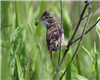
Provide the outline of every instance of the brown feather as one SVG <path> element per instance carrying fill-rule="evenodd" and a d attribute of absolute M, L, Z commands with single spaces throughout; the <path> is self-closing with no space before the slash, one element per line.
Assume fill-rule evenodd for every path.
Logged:
<path fill-rule="evenodd" d="M 63 36 L 62 35 L 64 34 L 63 30 L 58 23 L 57 19 L 51 14 L 49 14 L 51 13 L 46 11 L 42 14 L 41 19 L 41 21 L 44 26 L 46 26 L 47 30 L 46 35 L 46 40 L 48 49 L 51 54 L 53 50 L 54 51 L 57 51 L 60 46 L 60 37 L 61 39 L 61 44 L 63 41 Z"/>

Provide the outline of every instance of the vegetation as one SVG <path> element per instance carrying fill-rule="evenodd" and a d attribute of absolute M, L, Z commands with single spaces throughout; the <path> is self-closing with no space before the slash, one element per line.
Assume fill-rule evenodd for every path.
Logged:
<path fill-rule="evenodd" d="M 53 67 L 50 58 L 49 52 L 47 48 L 46 41 L 46 28 L 41 25 L 41 21 L 36 27 L 35 22 L 36 22 L 35 18 L 40 17 L 44 11 L 48 11 L 56 17 L 60 25 L 61 21 L 61 12 L 60 1 L 1 1 L 1 52 L 0 56 L 1 64 L 1 80 L 48 80 L 52 80 L 53 76 L 54 76 Z M 68 69 L 68 70 L 66 74 L 62 79 L 63 80 L 75 80 L 73 79 L 80 80 L 99 80 L 100 78 L 100 20 L 99 22 L 89 33 L 85 35 L 79 48 L 75 57 L 70 65 L 69 66 L 68 64 L 76 49 L 78 42 L 74 43 L 71 47 L 64 60 L 62 66 L 58 75 L 55 80 L 58 80 L 61 76 L 68 65 Z M 64 40 L 64 44 L 67 45 L 68 41 L 69 29 L 72 11 L 73 6 L 74 2 L 68 1 L 62 1 L 63 25 L 65 39 Z M 79 19 L 79 15 L 83 9 L 84 5 L 84 1 L 76 1 L 74 9 L 73 17 L 72 22 L 71 32 L 71 36 L 73 32 L 74 31 Z M 100 19 L 100 6 L 97 10 L 98 5 L 100 5 L 100 1 L 95 1 L 92 3 L 92 7 L 89 19 L 91 19 L 89 26 L 88 26 L 87 30 L 96 22 L 99 17 Z M 53 52 L 53 58 L 55 69 L 58 65 L 59 50 L 57 52 Z M 85 18 L 82 22 L 74 39 L 78 38 L 82 32 L 86 19 Z M 61 59 L 64 53 L 65 47 L 61 47 L 61 57 L 60 55 Z M 96 11 L 92 18 L 90 18 L 92 14 L 96 9 Z M 87 14 L 85 11 L 85 15 Z"/>

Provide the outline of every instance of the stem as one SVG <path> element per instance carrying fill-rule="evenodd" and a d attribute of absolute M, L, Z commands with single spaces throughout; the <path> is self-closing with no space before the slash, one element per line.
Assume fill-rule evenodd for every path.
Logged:
<path fill-rule="evenodd" d="M 74 13 L 75 1 L 73 6 L 71 18 L 69 30 L 69 41 L 70 39 L 70 32 L 72 23 L 73 13 Z"/>
<path fill-rule="evenodd" d="M 97 57 L 97 53 L 95 53 L 95 66 L 96 76 L 96 80 L 99 80 L 99 73 L 98 70 L 99 72 L 98 68 L 98 64 Z"/>
<path fill-rule="evenodd" d="M 82 18 L 82 20 L 86 18 L 88 15 L 86 15 L 86 16 Z"/>
<path fill-rule="evenodd" d="M 80 61 L 78 55 L 76 55 L 77 66 L 78 68 L 78 72 L 81 76 L 81 70 L 80 67 L 81 69 L 80 65 Z"/>
<path fill-rule="evenodd" d="M 81 1 L 79 1 L 79 16 L 80 18 L 81 6 Z"/>
<path fill-rule="evenodd" d="M 78 29 L 81 22 L 83 16 L 88 5 L 89 5 L 88 1 L 85 5 L 85 6 L 81 15 L 80 16 L 79 22 L 78 23 L 72 36 L 70 40 L 71 41 L 72 41 Z"/>
<path fill-rule="evenodd" d="M 66 55 L 69 50 L 69 48 L 71 45 L 71 43 L 77 31 L 82 20 L 82 18 L 84 14 L 86 9 L 90 2 L 87 1 L 81 15 L 77 25 L 73 34 L 71 38 L 68 43 L 67 48 L 65 51 L 60 63 L 59 64 L 56 70 L 56 73 L 58 74 L 59 71 L 62 63 Z M 53 79 L 54 80 L 55 79 L 57 75 L 56 75 L 55 73 Z M 80 44 L 79 43 L 79 45 L 80 45 Z M 78 47 L 77 46 L 77 48 L 78 48 Z M 77 49 L 76 50 L 77 52 Z M 74 55 L 75 55 L 75 54 L 74 53 Z"/>
<path fill-rule="evenodd" d="M 92 29 L 93 29 L 100 20 L 100 19 L 98 20 L 97 20 L 95 24 L 89 29 L 86 31 L 84 35 L 85 35 Z M 80 37 L 70 43 L 72 44 L 79 40 L 82 36 L 80 36 Z"/>
<path fill-rule="evenodd" d="M 92 0 L 91 1 L 85 1 L 85 5 L 80 17 L 77 26 L 76 26 L 75 30 L 71 38 L 68 42 L 67 48 L 66 48 L 63 56 L 57 68 L 56 69 L 57 74 L 54 74 L 53 80 L 55 79 L 60 69 L 61 66 L 62 65 L 62 63 L 68 51 L 69 51 L 69 47 L 72 45 L 72 41 L 78 29 L 83 17 L 83 16 L 84 15 L 85 11 L 89 4 L 93 2 Z M 73 59 L 74 59 L 74 57 L 80 45 L 80 44 L 84 35 L 86 34 L 84 32 L 85 31 L 85 28 L 87 24 L 88 19 L 87 20 L 85 24 L 84 29 L 83 29 L 82 35 L 80 39 L 79 44 L 78 45 L 75 52 L 71 60 L 70 63 L 72 62 Z M 63 75 L 66 73 L 67 69 L 64 71 L 63 75 L 61 77 L 63 77 Z M 59 78 L 62 79 L 62 78 Z M 88 18 L 88 17 L 87 17 Z"/>
<path fill-rule="evenodd" d="M 61 29 L 63 26 L 63 22 L 62 11 L 62 1 L 60 0 L 61 12 Z M 60 36 L 60 44 L 59 53 L 58 64 L 59 65 L 60 60 L 61 48 L 61 37 L 63 36 Z"/>
<path fill-rule="evenodd" d="M 89 16 L 88 16 L 83 30 L 82 35 L 82 37 L 81 37 L 77 47 L 73 56 L 70 62 L 71 63 L 75 56 L 78 49 L 83 38 L 85 29 L 88 21 Z M 62 78 L 65 74 L 68 68 L 67 66 L 67 68 L 64 72 L 60 79 L 61 80 Z M 90 14 L 90 8 L 89 11 L 88 15 Z M 100 20 L 100 19 L 99 18 L 99 20 Z"/>
<path fill-rule="evenodd" d="M 1 28 L 12 26 L 13 25 L 4 25 L 6 26 L 2 26 Z"/>

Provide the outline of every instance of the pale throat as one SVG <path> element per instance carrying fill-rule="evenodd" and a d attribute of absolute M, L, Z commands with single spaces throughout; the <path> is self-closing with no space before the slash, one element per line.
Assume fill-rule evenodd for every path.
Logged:
<path fill-rule="evenodd" d="M 46 28 L 50 27 L 50 23 L 49 23 L 46 21 L 41 21 L 42 25 L 46 27 Z"/>

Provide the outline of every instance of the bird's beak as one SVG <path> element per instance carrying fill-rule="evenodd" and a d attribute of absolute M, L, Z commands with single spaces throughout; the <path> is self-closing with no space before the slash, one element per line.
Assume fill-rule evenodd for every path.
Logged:
<path fill-rule="evenodd" d="M 42 20 L 41 16 L 40 18 L 35 18 L 37 19 L 41 21 L 42 21 Z"/>

